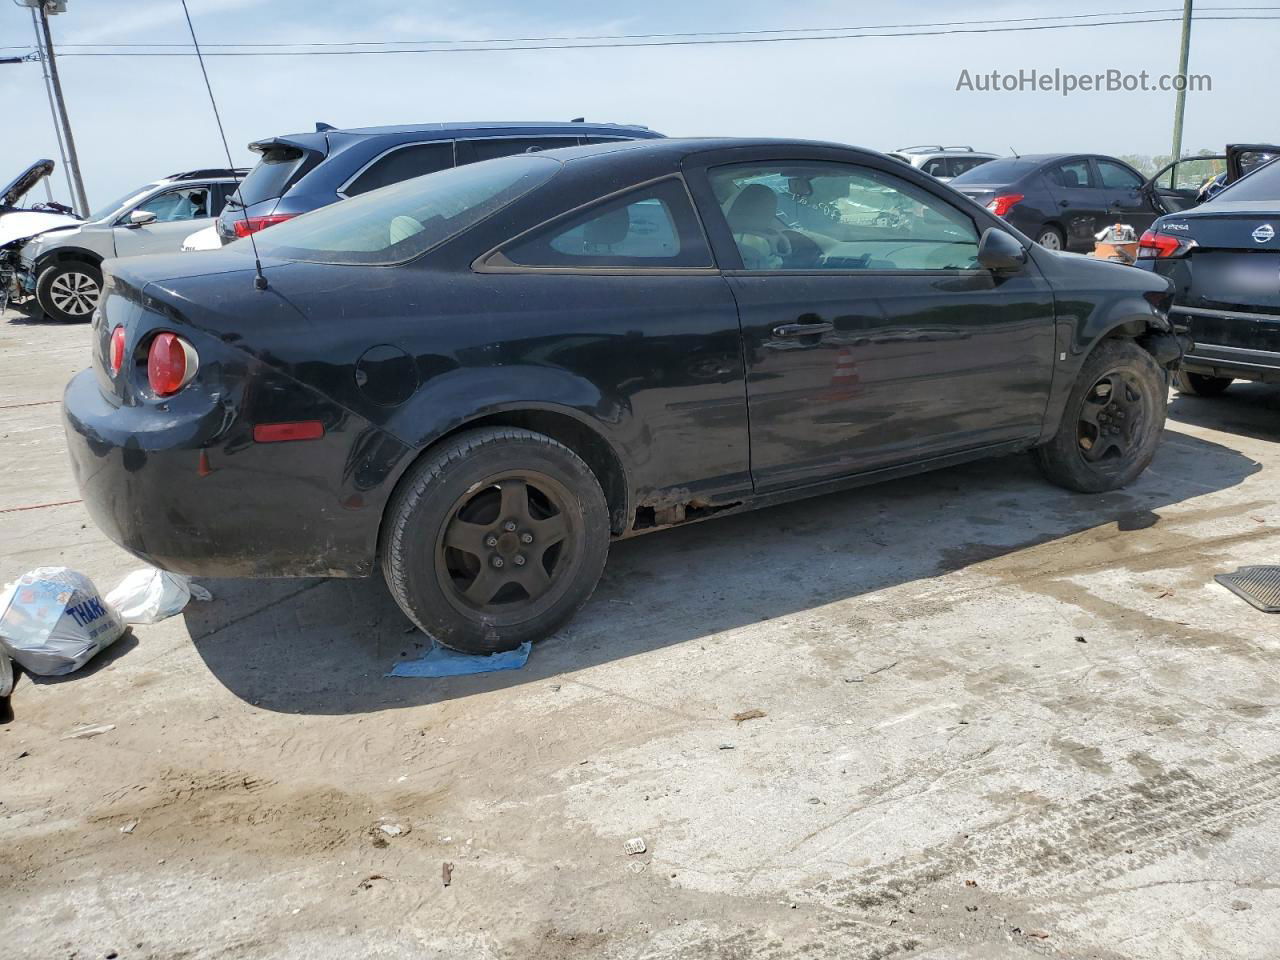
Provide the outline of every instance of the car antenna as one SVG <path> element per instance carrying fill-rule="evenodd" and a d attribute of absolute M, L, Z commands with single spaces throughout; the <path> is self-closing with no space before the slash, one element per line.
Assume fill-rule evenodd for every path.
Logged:
<path fill-rule="evenodd" d="M 216 102 L 207 73 L 186 0 L 181 0 L 184 13 L 211 103 L 229 167 L 234 170 L 234 166 Z M 268 290 L 268 283 L 262 269 L 253 232 L 249 231 L 247 235 L 253 250 L 255 272 L 254 287 L 262 291 Z M 246 207 L 241 203 L 241 212 L 247 228 L 250 225 Z"/>
<path fill-rule="evenodd" d="M 1020 159 L 1020 156 L 1014 148 L 1010 145 L 1010 150 L 1013 155 L 1016 159 Z"/>

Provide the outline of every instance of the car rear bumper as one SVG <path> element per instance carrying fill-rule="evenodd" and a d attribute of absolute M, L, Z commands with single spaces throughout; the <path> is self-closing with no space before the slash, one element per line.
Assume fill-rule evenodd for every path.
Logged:
<path fill-rule="evenodd" d="M 1176 323 L 1197 331 L 1195 347 L 1183 359 L 1182 368 L 1190 372 L 1204 375 L 1273 382 L 1280 382 L 1280 315 L 1174 306 L 1171 319 Z M 1215 342 L 1219 338 L 1236 340 L 1234 344 Z"/>
<path fill-rule="evenodd" d="M 1221 345 L 1198 343 L 1193 351 L 1184 358 L 1181 368 L 1189 372 L 1210 376 L 1273 382 L 1280 382 L 1280 352 L 1248 349 Z"/>
<path fill-rule="evenodd" d="M 374 569 L 378 529 L 387 494 L 385 473 L 373 484 L 360 484 L 371 475 L 344 470 L 354 435 L 340 428 L 300 450 L 301 443 L 253 444 L 241 430 L 227 430 L 228 410 L 216 402 L 199 411 L 177 414 L 147 406 L 123 405 L 103 393 L 92 370 L 85 370 L 72 379 L 65 391 L 62 410 L 73 472 L 91 518 L 113 542 L 158 568 L 194 576 L 365 576 Z M 368 434 L 367 424 L 350 424 L 354 428 Z M 393 459 L 395 450 L 384 450 L 383 459 Z"/>

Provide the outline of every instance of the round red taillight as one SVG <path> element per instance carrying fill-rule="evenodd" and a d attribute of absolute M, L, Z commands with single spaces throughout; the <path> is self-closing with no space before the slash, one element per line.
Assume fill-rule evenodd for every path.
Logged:
<path fill-rule="evenodd" d="M 152 341 L 149 351 L 147 368 L 150 387 L 157 396 L 169 396 L 181 389 L 196 373 L 196 358 L 194 349 L 177 335 L 168 332 L 158 334 Z"/>
<path fill-rule="evenodd" d="M 112 375 L 118 375 L 122 367 L 125 353 L 125 332 L 123 326 L 116 326 L 111 333 L 109 344 L 109 362 Z"/>

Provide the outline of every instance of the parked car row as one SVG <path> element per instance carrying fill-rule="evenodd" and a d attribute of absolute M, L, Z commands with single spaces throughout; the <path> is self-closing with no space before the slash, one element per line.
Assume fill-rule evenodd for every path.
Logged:
<path fill-rule="evenodd" d="M 658 133 L 638 125 L 567 123 L 426 124 L 341 130 L 319 123 L 315 132 L 278 137 L 249 144 L 261 160 L 251 169 L 205 169 L 171 175 L 131 191 L 81 221 L 65 212 L 52 214 L 30 211 L 6 233 L 0 231 L 0 281 L 8 297 L 33 296 L 47 317 L 64 322 L 88 320 L 100 297 L 104 259 L 186 249 L 211 249 L 303 213 L 402 180 L 489 158 L 565 146 L 659 137 Z M 52 161 L 40 161 L 12 183 L 0 199 L 0 214 L 11 208 L 52 170 Z"/>

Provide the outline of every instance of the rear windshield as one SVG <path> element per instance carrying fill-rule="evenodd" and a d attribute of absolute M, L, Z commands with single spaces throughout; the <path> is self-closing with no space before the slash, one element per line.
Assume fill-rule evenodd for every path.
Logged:
<path fill-rule="evenodd" d="M 323 263 L 389 264 L 406 261 L 463 232 L 550 179 L 563 167 L 560 161 L 534 155 L 521 155 L 455 168 L 394 184 L 330 205 L 278 225 L 256 235 L 259 250 L 264 256 Z"/>
<path fill-rule="evenodd" d="M 1233 202 L 1240 201 L 1271 201 L 1280 206 L 1280 161 L 1273 160 L 1234 183 L 1221 192 L 1214 198 Z"/>
<path fill-rule="evenodd" d="M 243 180 L 234 196 L 246 206 L 281 197 L 292 183 L 295 174 L 304 162 L 305 154 L 299 148 L 274 146 L 267 149 L 260 160 Z"/>
<path fill-rule="evenodd" d="M 1019 179 L 1034 169 L 1036 165 L 1035 162 L 1014 158 L 991 160 L 961 174 L 951 181 L 952 185 L 967 183 L 982 184 L 1007 184 Z"/>

